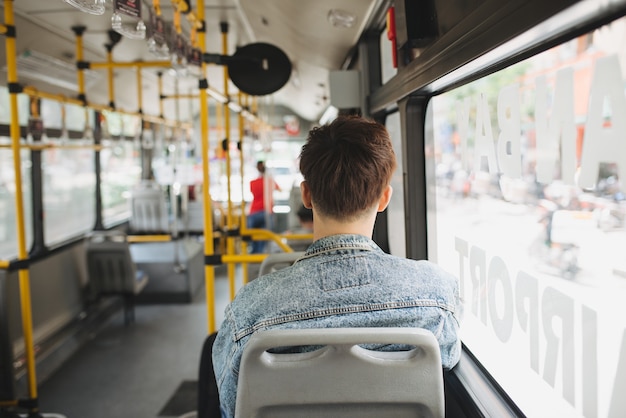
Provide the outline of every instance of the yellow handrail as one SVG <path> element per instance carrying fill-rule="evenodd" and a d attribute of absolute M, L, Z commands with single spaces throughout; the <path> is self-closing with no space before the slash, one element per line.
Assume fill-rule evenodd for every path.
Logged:
<path fill-rule="evenodd" d="M 289 245 L 285 244 L 281 238 L 281 236 L 269 230 L 263 229 L 258 229 L 254 228 L 252 229 L 245 229 L 245 232 L 242 232 L 242 234 L 249 235 L 251 236 L 253 240 L 263 240 L 270 239 L 276 243 L 284 252 L 293 252 L 293 249 Z"/>
<path fill-rule="evenodd" d="M 127 242 L 131 243 L 150 242 L 164 242 L 171 241 L 172 237 L 170 235 L 161 234 L 157 235 L 128 235 L 126 238 Z"/>
<path fill-rule="evenodd" d="M 227 103 L 223 103 L 224 131 L 224 149 L 226 161 L 227 186 L 227 229 L 230 230 L 233 228 L 233 210 L 231 188 L 231 171 L 230 140 L 230 108 Z M 229 291 L 231 300 L 234 299 L 236 291 L 235 286 L 235 268 L 234 264 L 228 264 Z M 228 55 L 228 24 L 225 22 L 221 22 L 222 54 Z M 223 91 L 225 96 L 229 98 L 229 81 L 228 66 L 223 66 Z M 235 238 L 228 235 L 226 240 L 227 246 L 226 252 L 229 256 L 235 253 Z"/>
<path fill-rule="evenodd" d="M 205 256 L 212 256 L 214 253 L 214 244 L 213 239 L 206 238 L 212 236 L 213 218 L 213 214 L 211 209 L 212 203 L 209 192 L 210 181 L 209 162 L 209 145 L 208 141 L 209 127 L 208 123 L 209 119 L 207 92 L 207 88 L 200 88 L 199 94 L 200 100 L 200 134 L 202 154 L 202 169 L 203 179 L 202 188 L 204 227 L 204 252 Z M 207 325 L 209 334 L 213 333 L 216 329 L 215 310 L 215 270 L 213 265 L 205 265 L 205 287 L 207 307 Z M 199 28 L 198 45 L 201 53 L 204 53 L 206 45 L 204 29 Z M 204 22 L 204 0 L 197 0 L 197 16 L 200 22 Z M 206 74 L 206 64 L 202 61 L 201 68 L 201 73 L 205 78 Z"/>
<path fill-rule="evenodd" d="M 38 151 L 49 149 L 88 149 L 101 150 L 105 148 L 103 145 L 97 144 L 66 144 L 44 143 L 28 143 L 22 142 L 18 145 L 22 148 Z M 9 148 L 13 146 L 9 144 L 0 144 L 0 148 Z"/>
<path fill-rule="evenodd" d="M 12 149 L 14 164 L 15 192 L 15 204 L 18 252 L 18 260 L 25 260 L 28 256 L 26 248 L 21 167 L 20 146 L 20 130 L 18 108 L 18 89 L 12 87 L 18 86 L 16 54 L 16 40 L 14 35 L 5 37 L 7 65 L 7 82 L 9 86 L 9 96 L 11 113 L 10 134 L 12 142 Z M 27 267 L 18 271 L 21 314 L 26 362 L 28 390 L 28 394 L 31 401 L 30 412 L 35 414 L 39 411 L 34 347 L 30 282 L 29 271 Z M 14 25 L 14 19 L 13 0 L 4 0 L 4 24 L 9 27 Z"/>

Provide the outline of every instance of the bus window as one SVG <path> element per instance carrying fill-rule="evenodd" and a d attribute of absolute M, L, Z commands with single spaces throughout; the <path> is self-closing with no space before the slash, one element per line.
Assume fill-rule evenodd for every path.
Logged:
<path fill-rule="evenodd" d="M 141 153 L 139 141 L 134 140 L 140 125 L 139 119 L 131 115 L 123 115 L 112 112 L 106 112 L 104 129 L 106 136 L 102 141 L 103 148 L 100 154 L 102 177 L 102 191 L 103 221 L 105 226 L 109 227 L 128 218 L 130 214 L 130 197 L 131 189 L 139 183 L 141 178 Z"/>
<path fill-rule="evenodd" d="M 72 126 L 77 131 L 82 131 L 84 127 L 84 120 L 85 110 L 75 105 L 66 105 L 56 101 L 41 99 L 41 113 L 45 128 L 50 129 L 60 130 L 60 136 L 56 138 L 49 138 L 45 139 L 56 146 L 42 151 L 43 197 L 44 221 L 45 231 L 44 238 L 48 246 L 60 243 L 92 229 L 95 223 L 95 185 L 94 162 L 92 143 L 88 143 L 76 140 L 70 140 L 68 134 L 68 125 Z M 65 125 L 65 131 L 61 130 Z"/>
<path fill-rule="evenodd" d="M 428 156 L 437 163 L 429 174 L 430 193 L 429 231 L 436 231 L 429 247 L 434 245 L 435 262 L 459 276 L 465 309 L 461 335 L 467 347 L 528 416 L 612 416 L 623 410 L 626 376 L 626 263 L 623 250 L 626 246 L 626 99 L 625 95 L 626 53 L 623 44 L 626 20 L 621 19 L 590 33 L 579 37 L 498 72 L 432 98 L 429 104 L 426 131 Z"/>
<path fill-rule="evenodd" d="M 0 259 L 5 260 L 16 257 L 18 252 L 15 204 L 15 183 L 14 162 L 11 147 L 11 137 L 0 137 L 0 195 Z M 20 153 L 21 165 L 22 188 L 24 207 L 24 218 L 26 247 L 29 248 L 32 244 L 32 208 L 30 204 L 31 200 L 30 159 L 30 151 L 22 149 Z M 7 88 L 0 86 L 0 124 L 5 125 L 7 132 L 11 117 L 11 112 L 9 104 L 9 93 Z M 29 97 L 23 94 L 18 94 L 18 113 L 21 126 L 26 126 L 29 116 Z"/>
<path fill-rule="evenodd" d="M 14 162 L 11 148 L 0 148 L 0 259 L 7 260 L 16 257 L 18 253 L 16 209 L 15 206 L 16 190 L 15 185 Z M 24 218 L 26 247 L 29 248 L 32 244 L 32 206 L 30 205 L 31 199 L 30 152 L 24 148 L 21 152 L 21 162 L 22 188 L 24 207 Z M 1 143 L 9 142 L 9 138 L 0 138 Z"/>
<path fill-rule="evenodd" d="M 387 116 L 385 123 L 386 127 L 389 132 L 397 159 L 397 167 L 391 181 L 391 185 L 393 189 L 391 201 L 387 209 L 389 220 L 397 220 L 404 219 L 403 167 L 401 158 L 402 154 L 401 144 L 402 144 L 400 115 L 399 111 Z M 391 254 L 402 257 L 406 257 L 406 249 L 405 226 L 405 222 L 390 221 L 387 226 L 390 239 L 389 244 Z"/>
<path fill-rule="evenodd" d="M 95 223 L 95 182 L 93 149 L 88 147 L 82 148 L 50 148 L 42 152 L 43 172 L 43 202 L 45 218 L 45 233 L 46 245 L 53 245 L 92 229 Z"/>

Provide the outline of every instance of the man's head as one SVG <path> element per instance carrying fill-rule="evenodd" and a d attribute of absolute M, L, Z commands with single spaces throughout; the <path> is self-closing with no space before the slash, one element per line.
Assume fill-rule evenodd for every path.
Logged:
<path fill-rule="evenodd" d="M 265 173 L 265 165 L 264 161 L 260 160 L 258 161 L 257 162 L 257 169 L 261 174 Z"/>
<path fill-rule="evenodd" d="M 331 123 L 311 130 L 306 143 L 303 147 L 300 156 L 300 169 L 311 197 L 312 204 L 319 213 L 341 221 L 355 221 L 378 204 L 383 194 L 389 185 L 396 166 L 396 160 L 389 134 L 383 125 L 360 117 L 352 116 L 341 116 Z"/>

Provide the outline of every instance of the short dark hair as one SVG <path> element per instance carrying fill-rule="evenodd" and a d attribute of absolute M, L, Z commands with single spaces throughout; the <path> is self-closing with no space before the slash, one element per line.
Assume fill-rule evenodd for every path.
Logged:
<path fill-rule="evenodd" d="M 340 116 L 330 124 L 314 128 L 309 133 L 307 140 L 300 153 L 300 170 L 311 192 L 311 198 L 317 210 L 326 215 L 339 220 L 357 220 L 364 212 L 378 202 L 384 189 L 390 182 L 396 166 L 396 160 L 389 134 L 383 125 L 371 120 L 356 116 Z"/>

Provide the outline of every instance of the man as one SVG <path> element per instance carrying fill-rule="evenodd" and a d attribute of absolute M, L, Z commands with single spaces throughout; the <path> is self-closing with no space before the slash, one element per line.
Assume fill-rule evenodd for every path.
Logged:
<path fill-rule="evenodd" d="M 390 181 L 397 164 L 388 133 L 383 125 L 358 117 L 340 117 L 332 123 L 312 130 L 300 154 L 300 169 L 304 178 L 301 189 L 304 206 L 312 209 L 314 218 L 313 231 L 314 241 L 301 259 L 290 267 L 258 278 L 241 289 L 233 302 L 226 308 L 224 321 L 213 345 L 213 363 L 223 417 L 234 416 L 239 364 L 244 348 L 251 335 L 260 330 L 282 328 L 386 327 L 422 327 L 433 332 L 440 345 L 443 367 L 452 368 L 458 361 L 460 354 L 460 340 L 457 334 L 460 307 L 458 283 L 456 279 L 428 261 L 418 261 L 392 256 L 383 252 L 371 239 L 376 215 L 387 207 L 392 193 Z"/>

